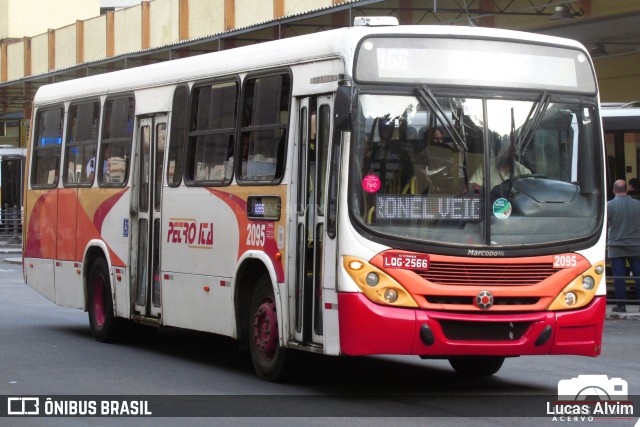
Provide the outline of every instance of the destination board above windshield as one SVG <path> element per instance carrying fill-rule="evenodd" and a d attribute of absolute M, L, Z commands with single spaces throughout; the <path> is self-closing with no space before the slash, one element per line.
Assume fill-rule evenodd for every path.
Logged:
<path fill-rule="evenodd" d="M 585 93 L 594 93 L 596 89 L 595 79 L 590 62 L 584 53 L 576 49 L 528 43 L 475 39 L 396 37 L 373 37 L 365 39 L 360 45 L 355 66 L 355 80 L 360 83 L 398 83 L 460 85 L 464 86 L 517 88 L 555 90 Z"/>

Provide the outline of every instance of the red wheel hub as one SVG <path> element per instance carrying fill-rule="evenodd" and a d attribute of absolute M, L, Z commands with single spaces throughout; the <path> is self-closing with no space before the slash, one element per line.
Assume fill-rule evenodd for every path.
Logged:
<path fill-rule="evenodd" d="M 96 324 L 101 327 L 105 324 L 104 298 L 104 281 L 101 279 L 97 279 L 94 284 L 93 301 L 92 301 Z"/>
<path fill-rule="evenodd" d="M 260 305 L 256 311 L 253 326 L 253 335 L 256 346 L 267 358 L 271 358 L 274 356 L 278 346 L 279 337 L 278 333 L 277 316 L 275 304 L 272 300 L 267 300 Z"/>

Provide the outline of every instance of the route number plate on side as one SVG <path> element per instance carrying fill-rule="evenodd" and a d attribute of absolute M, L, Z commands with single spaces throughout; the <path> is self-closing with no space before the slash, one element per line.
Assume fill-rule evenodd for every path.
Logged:
<path fill-rule="evenodd" d="M 392 252 L 387 252 L 383 254 L 383 265 L 387 268 L 397 268 L 417 270 L 428 270 L 430 264 L 429 255 L 423 254 L 415 254 Z"/>

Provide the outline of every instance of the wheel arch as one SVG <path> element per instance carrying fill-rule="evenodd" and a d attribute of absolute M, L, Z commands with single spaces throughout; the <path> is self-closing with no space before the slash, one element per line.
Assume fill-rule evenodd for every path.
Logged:
<path fill-rule="evenodd" d="M 91 240 L 85 249 L 83 260 L 83 281 L 84 303 L 84 311 L 88 310 L 89 301 L 88 300 L 89 296 L 88 287 L 89 276 L 92 266 L 96 259 L 100 258 L 104 258 L 107 263 L 109 273 L 110 289 L 113 305 L 114 315 L 116 311 L 114 293 L 114 289 L 112 269 L 111 258 L 110 260 L 108 248 L 102 240 Z"/>
<path fill-rule="evenodd" d="M 287 321 L 287 316 L 284 308 L 286 299 L 281 294 L 276 272 L 272 262 L 264 252 L 256 251 L 249 251 L 240 258 L 237 264 L 235 277 L 232 285 L 233 289 L 236 326 L 236 335 L 240 342 L 242 348 L 246 348 L 248 344 L 249 328 L 249 313 L 252 294 L 257 284 L 258 278 L 265 274 L 269 275 L 278 315 L 278 329 L 281 346 L 285 343 L 285 336 L 284 332 Z"/>

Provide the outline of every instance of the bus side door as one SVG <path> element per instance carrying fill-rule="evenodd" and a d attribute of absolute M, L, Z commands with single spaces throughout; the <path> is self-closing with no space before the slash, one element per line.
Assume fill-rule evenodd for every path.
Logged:
<path fill-rule="evenodd" d="M 327 246 L 325 219 L 325 203 L 329 169 L 328 166 L 332 128 L 331 122 L 332 96 L 326 95 L 301 99 L 299 109 L 296 161 L 297 165 L 297 174 L 292 174 L 292 182 L 297 188 L 297 198 L 295 265 L 295 277 L 293 307 L 294 336 L 297 341 L 308 344 L 322 345 L 324 341 L 323 308 L 323 290 L 326 286 L 333 287 L 331 280 L 335 275 L 335 246 L 333 241 Z"/>
<path fill-rule="evenodd" d="M 152 117 L 143 117 L 138 120 L 138 127 L 132 197 L 134 198 L 132 219 L 131 272 L 135 300 L 134 305 L 136 314 L 141 316 L 158 318 L 161 314 L 162 305 L 161 298 L 160 256 L 161 216 L 161 205 L 164 155 L 167 138 L 167 115 L 156 115 Z"/>

